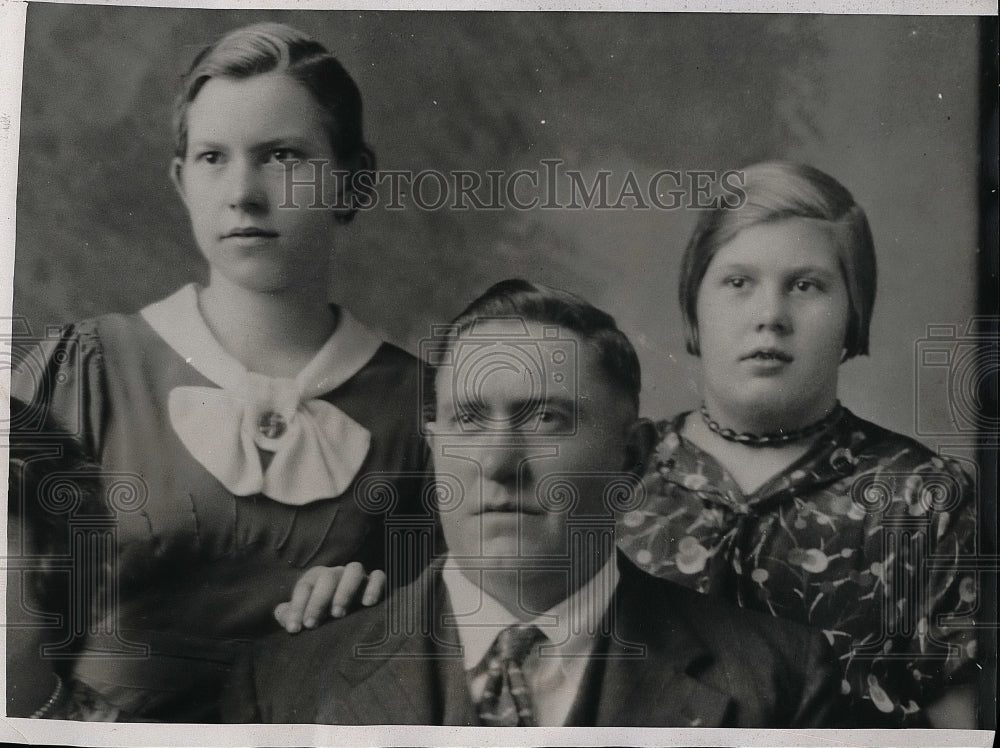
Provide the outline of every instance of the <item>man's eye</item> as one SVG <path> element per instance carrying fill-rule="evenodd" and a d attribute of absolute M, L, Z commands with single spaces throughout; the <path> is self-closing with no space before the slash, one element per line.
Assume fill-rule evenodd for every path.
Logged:
<path fill-rule="evenodd" d="M 482 427 L 484 418 L 473 410 L 467 410 L 463 409 L 458 411 L 453 418 L 453 422 L 465 428 L 478 428 Z"/>
<path fill-rule="evenodd" d="M 539 427 L 555 428 L 559 428 L 565 425 L 569 419 L 566 413 L 558 409 L 541 409 L 535 414 L 536 422 Z"/>
<path fill-rule="evenodd" d="M 221 162 L 222 158 L 222 154 L 218 151 L 204 151 L 197 154 L 195 158 L 197 162 L 205 163 L 213 165 Z"/>

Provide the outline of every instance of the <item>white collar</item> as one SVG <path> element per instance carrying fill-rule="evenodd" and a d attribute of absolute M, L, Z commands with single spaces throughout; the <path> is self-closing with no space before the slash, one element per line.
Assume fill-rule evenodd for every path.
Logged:
<path fill-rule="evenodd" d="M 140 311 L 142 316 L 166 343 L 217 387 L 182 385 L 170 390 L 166 404 L 171 426 L 189 453 L 234 496 L 264 495 L 282 503 L 297 506 L 342 495 L 360 471 L 371 444 L 371 432 L 328 401 L 317 398 L 346 382 L 365 366 L 381 345 L 381 340 L 342 309 L 336 331 L 295 378 L 273 378 L 250 371 L 224 349 L 209 330 L 198 308 L 198 288 L 190 283 L 171 296 Z M 265 468 L 260 450 L 272 453 Z"/>
<path fill-rule="evenodd" d="M 455 615 L 455 623 L 463 649 L 465 670 L 471 670 L 481 663 L 501 630 L 515 624 L 524 623 L 535 625 L 544 633 L 549 641 L 557 644 L 556 654 L 561 657 L 574 657 L 589 653 L 601 619 L 605 614 L 620 576 L 615 555 L 613 552 L 608 562 L 584 585 L 574 593 L 531 621 L 524 622 L 517 618 L 492 596 L 468 579 L 450 555 L 446 558 L 441 574 Z M 585 615 L 593 616 L 595 620 L 578 622 L 570 619 L 580 616 L 581 612 Z"/>
<path fill-rule="evenodd" d="M 223 389 L 236 390 L 241 388 L 247 372 L 246 367 L 225 350 L 205 323 L 198 306 L 199 284 L 192 283 L 184 286 L 173 294 L 142 309 L 140 314 L 160 337 L 192 367 Z M 368 363 L 383 342 L 377 335 L 355 319 L 347 310 L 341 307 L 337 327 L 323 346 L 293 380 L 302 399 L 310 399 L 334 389 L 348 380 Z"/>

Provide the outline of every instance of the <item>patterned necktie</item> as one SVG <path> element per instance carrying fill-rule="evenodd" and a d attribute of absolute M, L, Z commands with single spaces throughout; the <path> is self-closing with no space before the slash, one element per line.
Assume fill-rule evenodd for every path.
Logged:
<path fill-rule="evenodd" d="M 517 625 L 508 627 L 499 633 L 489 653 L 486 684 L 478 706 L 478 711 L 481 723 L 486 726 L 536 726 L 530 690 L 521 667 L 532 647 L 543 635 L 536 626 Z"/>

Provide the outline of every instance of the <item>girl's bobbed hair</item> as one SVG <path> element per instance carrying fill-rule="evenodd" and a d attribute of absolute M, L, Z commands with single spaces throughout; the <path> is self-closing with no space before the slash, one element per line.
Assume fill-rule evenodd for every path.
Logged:
<path fill-rule="evenodd" d="M 873 239 L 866 214 L 847 189 L 831 176 L 811 166 L 783 161 L 771 161 L 752 165 L 726 174 L 725 184 L 719 183 L 713 191 L 718 199 L 713 208 L 702 214 L 684 251 L 680 276 L 679 293 L 688 353 L 700 355 L 697 314 L 698 290 L 714 255 L 740 232 L 755 225 L 790 219 L 812 219 L 826 223 L 834 243 L 849 296 L 849 318 L 844 344 L 844 360 L 868 354 L 870 322 L 876 294 L 876 262 Z M 733 181 L 734 174 L 742 176 L 742 184 Z M 733 196 L 740 198 L 733 204 Z"/>

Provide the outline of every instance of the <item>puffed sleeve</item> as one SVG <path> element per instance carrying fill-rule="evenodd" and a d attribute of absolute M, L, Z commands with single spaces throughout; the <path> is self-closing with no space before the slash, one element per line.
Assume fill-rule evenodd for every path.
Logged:
<path fill-rule="evenodd" d="M 68 655 L 74 651 L 80 622 L 72 614 L 86 614 L 70 587 L 70 570 L 93 561 L 76 556 L 78 549 L 72 544 L 68 516 L 78 505 L 84 514 L 99 512 L 98 471 L 91 459 L 98 445 L 100 418 L 100 350 L 93 324 L 68 327 L 59 334 L 41 339 L 17 334 L 11 340 L 12 351 L 9 491 L 8 496 L 8 588 L 6 616 L 11 625 L 8 631 L 8 715 L 59 717 L 67 694 Z"/>
<path fill-rule="evenodd" d="M 95 459 L 100 459 L 102 430 L 104 419 L 104 363 L 96 320 L 89 320 L 65 327 L 58 335 L 43 337 L 14 336 L 11 343 L 17 350 L 11 376 L 11 395 L 28 405 L 23 422 L 13 425 L 23 433 L 43 434 L 45 429 L 55 428 L 77 440 L 84 453 Z"/>
<path fill-rule="evenodd" d="M 884 714 L 897 713 L 904 725 L 920 726 L 926 719 L 923 707 L 939 699 L 949 687 L 970 682 L 977 674 L 975 615 L 978 610 L 978 580 L 973 565 L 977 550 L 977 501 L 974 477 L 955 460 L 933 456 L 916 465 L 905 479 L 902 496 L 908 517 L 886 518 L 882 532 L 885 562 L 881 571 L 885 586 L 886 626 L 890 635 L 873 661 L 864 686 L 873 707 Z M 893 678 L 889 675 L 894 669 L 903 671 Z"/>
<path fill-rule="evenodd" d="M 976 483 L 972 475 L 957 462 L 934 457 L 929 467 L 917 472 L 922 482 L 916 485 L 924 494 L 922 502 L 930 505 L 925 591 L 926 609 L 918 620 L 909 646 L 917 661 L 912 674 L 922 693 L 922 703 L 931 703 L 947 686 L 968 681 L 976 672 L 976 644 L 974 615 L 978 609 L 978 580 L 975 570 L 969 566 L 977 556 L 977 508 Z M 919 669 L 919 662 L 936 653 L 945 657 L 938 667 Z M 949 480 L 941 481 L 939 476 L 947 476 Z"/>

